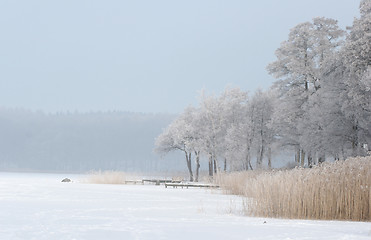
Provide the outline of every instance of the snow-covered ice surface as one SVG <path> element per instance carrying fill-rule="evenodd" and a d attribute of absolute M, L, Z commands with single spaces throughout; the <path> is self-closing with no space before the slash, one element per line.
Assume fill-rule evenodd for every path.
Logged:
<path fill-rule="evenodd" d="M 193 189 L 175 189 L 152 185 L 107 185 L 87 184 L 79 183 L 83 176 L 48 174 L 0 173 L 0 239 L 4 240 L 13 239 L 33 239 L 38 240 L 67 239 L 105 239 L 109 240 L 122 239 L 219 239 L 304 239 L 352 239 L 356 240 L 371 239 L 371 223 L 357 222 L 292 220 L 255 218 L 242 216 L 240 209 L 242 198 L 220 194 L 217 190 Z M 75 182 L 71 183 L 60 183 L 64 177 L 69 177 Z"/>

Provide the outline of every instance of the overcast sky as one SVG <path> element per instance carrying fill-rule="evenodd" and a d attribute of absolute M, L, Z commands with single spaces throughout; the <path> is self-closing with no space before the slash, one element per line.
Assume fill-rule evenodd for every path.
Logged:
<path fill-rule="evenodd" d="M 204 89 L 210 93 L 220 93 L 226 86 L 237 87 L 253 92 L 258 88 L 267 89 L 274 79 L 266 73 L 265 66 L 275 59 L 274 52 L 287 37 L 290 28 L 301 22 L 310 21 L 313 17 L 324 16 L 339 20 L 339 25 L 344 28 L 352 24 L 353 18 L 359 16 L 358 9 L 359 1 L 343 0 L 272 0 L 258 1 L 236 0 L 190 0 L 184 1 L 166 0 L 100 0 L 26 1 L 2 0 L 0 4 L 0 106 L 13 108 L 17 107 L 48 112 L 68 111 L 106 111 L 113 110 L 143 112 L 158 112 L 179 113 L 189 104 L 196 104 L 200 90 Z"/>

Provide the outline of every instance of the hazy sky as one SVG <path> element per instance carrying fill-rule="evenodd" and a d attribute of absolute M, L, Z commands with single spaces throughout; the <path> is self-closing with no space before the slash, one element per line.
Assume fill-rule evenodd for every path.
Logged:
<path fill-rule="evenodd" d="M 185 1 L 167 0 L 99 0 L 28 1 L 0 0 L 0 106 L 9 107 L 18 107 L 49 112 L 64 111 L 99 111 L 116 110 L 142 112 L 163 112 L 174 113 L 181 112 L 188 104 L 197 104 L 197 96 L 202 88 L 211 93 L 220 93 L 226 86 L 237 86 L 252 92 L 259 88 L 267 88 L 273 82 L 273 78 L 267 74 L 265 68 L 268 63 L 274 60 L 274 52 L 286 38 L 290 28 L 301 22 L 310 21 L 313 17 L 322 16 L 338 19 L 341 27 L 350 26 L 354 17 L 359 16 L 358 9 L 359 1 L 349 0 L 272 0 L 258 1 L 236 0 L 189 0 Z"/>

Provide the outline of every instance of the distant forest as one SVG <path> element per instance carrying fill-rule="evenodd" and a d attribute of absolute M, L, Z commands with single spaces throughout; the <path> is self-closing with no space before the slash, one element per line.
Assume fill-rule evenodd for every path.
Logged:
<path fill-rule="evenodd" d="M 184 165 L 179 163 L 185 161 L 177 154 L 160 159 L 160 155 L 153 154 L 154 138 L 176 117 L 169 114 L 148 114 L 125 112 L 72 113 L 66 113 L 48 114 L 17 109 L 3 109 L 0 112 L 0 171 L 51 171 L 82 172 L 92 170 L 108 170 L 106 169 L 129 171 L 144 172 L 176 170 Z"/>

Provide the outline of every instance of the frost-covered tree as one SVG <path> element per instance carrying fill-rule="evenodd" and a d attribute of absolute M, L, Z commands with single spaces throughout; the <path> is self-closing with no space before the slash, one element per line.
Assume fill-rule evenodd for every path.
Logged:
<path fill-rule="evenodd" d="M 188 117 L 186 114 L 182 114 L 175 120 L 156 138 L 155 143 L 155 152 L 162 154 L 166 154 L 172 151 L 180 151 L 184 152 L 187 166 L 189 172 L 190 180 L 191 181 L 195 180 L 194 179 L 192 168 L 192 149 L 188 148 L 188 143 L 192 138 L 192 127 L 188 121 Z"/>
<path fill-rule="evenodd" d="M 361 18 L 354 20 L 353 26 L 348 28 L 350 31 L 345 41 L 345 44 L 332 60 L 327 62 L 324 86 L 324 91 L 321 91 L 322 98 L 325 98 L 324 107 L 322 113 L 323 118 L 322 122 L 327 122 L 332 123 L 324 126 L 324 134 L 323 138 L 324 142 L 332 142 L 334 147 L 326 149 L 336 158 L 344 158 L 348 156 L 364 155 L 366 151 L 365 146 L 369 146 L 371 137 L 370 129 L 371 109 L 370 75 L 371 59 L 371 0 L 363 0 L 360 5 Z"/>
<path fill-rule="evenodd" d="M 354 20 L 353 26 L 348 28 L 350 31 L 346 38 L 344 46 L 335 54 L 333 58 L 327 61 L 324 76 L 323 86 L 317 99 L 321 99 L 320 116 L 316 117 L 318 123 L 322 123 L 322 132 L 321 137 L 311 137 L 307 136 L 306 139 L 311 139 L 323 148 L 323 150 L 338 159 L 345 158 L 349 156 L 364 155 L 366 152 L 365 146 L 369 146 L 371 137 L 370 129 L 371 109 L 370 75 L 371 57 L 371 16 L 370 18 L 371 7 L 370 0 L 365 1 L 361 1 L 360 7 L 361 17 Z"/>
<path fill-rule="evenodd" d="M 344 42 L 342 38 L 343 31 L 338 29 L 334 20 L 321 18 L 315 18 L 309 35 L 305 32 L 302 36 L 309 36 L 310 47 L 300 55 L 311 63 L 294 69 L 286 62 L 280 65 L 278 59 L 274 66 L 288 67 L 287 75 L 280 75 L 284 78 L 276 83 L 281 93 L 275 112 L 274 121 L 279 130 L 280 140 L 284 143 L 295 144 L 295 139 L 301 150 L 297 155 L 297 159 L 301 158 L 301 163 L 305 164 L 303 156 L 305 151 L 310 166 L 317 159 L 322 162 L 327 154 L 332 155 L 335 159 L 339 159 L 357 155 L 365 155 L 365 146 L 369 147 L 371 136 L 370 130 L 371 108 L 370 80 L 371 50 L 371 0 L 362 0 L 360 6 L 361 17 L 354 20 L 353 26 L 349 28 L 349 33 Z M 301 71 L 301 79 L 310 80 L 302 83 L 301 89 L 305 89 L 301 94 L 289 80 Z M 289 74 L 295 70 L 295 75 Z"/>
<path fill-rule="evenodd" d="M 226 91 L 223 98 L 224 106 L 225 123 L 227 127 L 226 130 L 224 139 L 225 148 L 224 157 L 229 160 L 231 170 L 237 170 L 242 168 L 247 169 L 251 166 L 250 157 L 250 150 L 247 148 L 252 144 L 250 143 L 251 135 L 247 126 L 249 124 L 247 120 L 247 112 L 248 96 L 247 92 L 244 92 L 239 89 L 231 89 L 230 91 Z"/>
<path fill-rule="evenodd" d="M 201 97 L 200 106 L 200 112 L 204 123 L 203 132 L 203 151 L 209 158 L 209 176 L 217 173 L 220 168 L 218 160 L 223 159 L 225 171 L 227 168 L 227 157 L 226 153 L 229 147 L 225 140 L 225 136 L 227 135 L 228 128 L 237 121 L 239 111 L 238 106 L 246 94 L 239 89 L 235 89 L 227 89 L 219 96 L 206 96 L 204 93 Z"/>
<path fill-rule="evenodd" d="M 195 159 L 195 165 L 196 165 L 194 181 L 197 182 L 199 181 L 200 163 L 200 157 L 203 144 L 204 141 L 202 136 L 203 132 L 204 124 L 201 114 L 200 109 L 192 107 L 187 107 L 181 116 L 187 124 L 184 127 L 186 131 L 188 136 L 186 139 L 185 143 L 189 152 L 194 153 Z M 191 154 L 189 154 L 189 160 L 191 160 Z"/>
<path fill-rule="evenodd" d="M 271 119 L 273 111 L 273 98 L 274 94 L 258 90 L 248 102 L 246 93 L 243 98 L 239 98 L 240 100 L 236 106 L 238 113 L 235 118 L 236 120 L 229 127 L 225 141 L 228 148 L 226 154 L 232 161 L 234 169 L 253 169 L 251 161 L 252 157 L 256 155 L 256 164 L 257 168 L 262 168 L 263 157 L 267 157 L 269 167 L 271 167 L 271 147 L 274 135 L 273 130 L 270 126 Z"/>
<path fill-rule="evenodd" d="M 224 168 L 223 166 L 224 171 L 228 171 L 227 170 L 228 163 L 231 163 L 231 160 L 228 155 L 228 152 L 232 151 L 233 146 L 230 145 L 226 138 L 227 135 L 230 128 L 237 125 L 243 120 L 244 122 L 243 109 L 247 102 L 248 97 L 247 93 L 238 88 L 227 88 L 221 95 L 218 99 L 220 103 L 220 110 L 222 129 L 222 137 L 220 142 L 221 146 L 220 145 L 221 152 L 220 156 L 224 161 Z"/>
<path fill-rule="evenodd" d="M 363 140 L 364 138 L 364 144 L 368 144 L 365 146 L 367 151 L 371 151 L 371 120 L 370 122 L 371 116 L 371 66 L 368 66 L 367 70 L 361 75 L 359 84 L 360 86 L 361 92 L 359 101 L 361 101 L 361 108 L 363 108 L 362 115 L 361 114 L 362 118 L 359 121 L 360 128 L 363 129 L 362 138 Z"/>
<path fill-rule="evenodd" d="M 223 159 L 224 163 L 224 170 L 227 170 L 228 155 L 227 152 L 231 147 L 226 140 L 226 136 L 229 128 L 233 125 L 238 124 L 244 120 L 245 115 L 241 114 L 245 102 L 248 94 L 235 87 L 234 89 L 227 89 L 219 96 L 209 96 L 202 94 L 199 108 L 188 107 L 184 111 L 156 140 L 156 151 L 165 154 L 174 150 L 179 150 L 185 153 L 188 170 L 192 179 L 193 174 L 191 160 L 192 153 L 195 155 L 196 167 L 196 172 L 194 180 L 198 182 L 201 155 L 205 156 L 209 158 L 209 175 L 212 176 L 218 172 L 220 168 L 218 160 Z"/>
<path fill-rule="evenodd" d="M 354 20 L 345 44 L 343 52 L 344 56 L 344 60 L 348 69 L 345 75 L 344 80 L 346 88 L 343 94 L 344 102 L 343 111 L 347 118 L 353 119 L 353 126 L 356 137 L 353 148 L 354 152 L 354 155 L 362 154 L 364 144 L 370 145 L 371 133 L 370 125 L 371 113 L 371 93 L 369 88 L 370 84 L 371 60 L 371 0 L 363 0 L 360 4 L 360 18 Z"/>
<path fill-rule="evenodd" d="M 275 132 L 271 125 L 273 110 L 274 105 L 273 104 L 275 95 L 273 91 L 264 92 L 259 89 L 254 95 L 248 105 L 248 106 L 252 111 L 256 111 L 253 113 L 252 124 L 253 130 L 255 131 L 254 138 L 254 146 L 256 154 L 256 168 L 262 168 L 263 158 L 265 156 L 267 156 L 268 162 L 268 167 L 271 168 L 271 156 L 272 146 L 274 139 Z"/>
<path fill-rule="evenodd" d="M 221 117 L 219 114 L 219 102 L 216 96 L 207 96 L 203 92 L 201 96 L 200 107 L 201 121 L 203 122 L 202 135 L 203 142 L 202 149 L 203 153 L 208 156 L 209 160 L 209 176 L 211 176 L 215 173 L 217 173 L 218 165 L 218 154 L 220 153 L 219 148 L 222 135 Z"/>
<path fill-rule="evenodd" d="M 281 100 L 276 102 L 274 121 L 281 134 L 280 137 L 282 146 L 294 146 L 299 156 L 301 147 L 299 139 L 300 137 L 300 132 L 298 128 L 299 123 L 304 120 L 305 106 L 310 94 L 309 89 L 313 89 L 309 84 L 311 81 L 314 85 L 317 81 L 317 72 L 314 68 L 315 64 L 313 53 L 313 41 L 311 41 L 313 23 L 306 22 L 296 26 L 290 31 L 288 40 L 284 41 L 276 51 L 277 60 L 273 63 L 269 64 L 267 68 L 268 72 L 278 79 L 273 87 L 278 90 Z"/>
<path fill-rule="evenodd" d="M 323 86 L 316 94 L 316 98 L 312 98 L 314 106 L 313 106 L 308 114 L 311 117 L 312 129 L 307 128 L 308 132 L 304 134 L 305 138 L 302 140 L 307 142 L 307 147 L 321 154 L 328 154 L 332 156 L 336 159 L 344 159 L 348 156 L 352 155 L 349 151 L 352 147 L 352 143 L 355 139 L 353 127 L 353 121 L 351 118 L 347 118 L 344 113 L 344 98 L 347 94 L 343 91 L 347 89 L 344 79 L 347 68 L 342 57 L 341 51 L 332 61 L 328 63 L 328 72 L 325 76 L 325 81 L 323 82 Z"/>
<path fill-rule="evenodd" d="M 305 147 L 300 140 L 307 126 L 312 125 L 306 116 L 311 106 L 309 103 L 312 95 L 321 88 L 325 63 L 327 59 L 331 58 L 338 48 L 341 42 L 344 32 L 338 28 L 336 20 L 324 18 L 316 18 L 311 22 L 307 22 L 299 24 L 292 29 L 289 34 L 288 40 L 283 42 L 276 52 L 277 60 L 267 66 L 268 72 L 278 79 L 273 87 L 279 92 L 279 99 L 276 103 L 273 120 L 280 138 L 281 146 L 290 146 L 296 148 L 296 161 L 300 162 L 304 165 Z"/>

